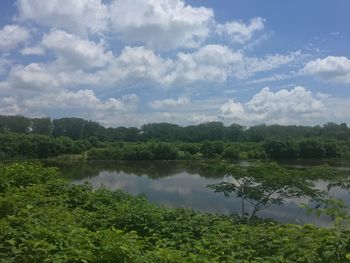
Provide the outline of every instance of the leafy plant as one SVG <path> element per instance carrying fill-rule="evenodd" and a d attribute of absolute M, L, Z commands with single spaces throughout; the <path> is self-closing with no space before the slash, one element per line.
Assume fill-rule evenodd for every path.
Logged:
<path fill-rule="evenodd" d="M 241 218 L 247 218 L 248 220 L 256 216 L 256 213 L 273 205 L 281 205 L 287 198 L 306 197 L 310 197 L 314 198 L 322 194 L 321 192 L 313 188 L 312 181 L 308 180 L 304 173 L 300 171 L 286 169 L 274 163 L 267 164 L 260 164 L 254 165 L 244 168 L 232 165 L 224 165 L 221 169 L 225 170 L 226 176 L 225 181 L 215 184 L 207 186 L 217 192 L 223 193 L 227 197 L 233 194 L 237 197 L 241 199 Z M 250 203 L 253 207 L 252 211 L 249 215 L 245 209 L 245 202 Z"/>
<path fill-rule="evenodd" d="M 74 185 L 61 179 L 56 169 L 46 168 L 36 163 L 0 164 L 0 262 L 22 263 L 27 262 L 100 262 L 104 263 L 115 262 L 165 262 L 323 262 L 343 263 L 349 258 L 350 244 L 350 233 L 346 230 L 321 229 L 310 225 L 303 226 L 278 224 L 270 221 L 257 220 L 244 222 L 239 218 L 200 213 L 186 209 L 177 209 L 161 208 L 148 202 L 144 196 L 133 196 L 121 191 L 111 191 L 104 189 L 94 191 L 89 184 Z"/>

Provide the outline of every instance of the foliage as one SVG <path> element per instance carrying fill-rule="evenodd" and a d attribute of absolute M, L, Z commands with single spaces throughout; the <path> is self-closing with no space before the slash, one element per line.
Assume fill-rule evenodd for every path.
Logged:
<path fill-rule="evenodd" d="M 270 140 L 264 143 L 263 147 L 270 158 L 275 159 L 295 159 L 326 158 L 336 158 L 342 155 L 341 150 L 342 152 L 339 142 L 336 141 L 315 139 L 314 137 L 310 139 L 303 139 L 298 141 L 289 139 L 284 141 L 278 140 Z"/>
<path fill-rule="evenodd" d="M 313 184 L 308 179 L 305 172 L 297 170 L 289 170 L 281 167 L 274 163 L 270 163 L 266 164 L 259 164 L 250 166 L 246 168 L 225 164 L 219 169 L 223 169 L 225 173 L 225 181 L 215 184 L 207 186 L 218 192 L 222 193 L 228 197 L 233 194 L 242 200 L 242 207 L 241 218 L 243 219 L 247 218 L 249 220 L 255 216 L 257 212 L 275 204 L 280 206 L 287 198 L 304 197 L 309 197 L 314 198 L 317 196 L 322 196 L 322 192 L 313 188 Z M 245 209 L 244 203 L 245 201 L 249 203 L 253 206 L 250 216 Z"/>
<path fill-rule="evenodd" d="M 203 143 L 200 149 L 200 151 L 203 155 L 203 156 L 207 158 L 211 158 L 219 155 L 223 152 L 224 148 L 224 146 L 223 142 L 217 141 L 219 142 L 213 142 L 207 141 Z"/>
<path fill-rule="evenodd" d="M 0 153 L 2 153 L 2 159 L 29 158 L 37 158 L 42 159 L 50 157 L 54 157 L 63 154 L 79 154 L 85 151 L 90 147 L 90 143 L 87 141 L 74 141 L 67 137 L 61 137 L 55 138 L 47 136 L 34 134 L 26 135 L 22 134 L 10 133 L 0 134 Z"/>
<path fill-rule="evenodd" d="M 320 229 L 310 225 L 301 226 L 293 225 L 283 225 L 266 221 L 241 222 L 237 217 L 229 217 L 200 213 L 189 210 L 160 208 L 151 204 L 142 196 L 135 197 L 120 191 L 112 192 L 104 189 L 93 191 L 90 185 L 72 185 L 59 178 L 56 169 L 45 168 L 39 164 L 20 163 L 0 165 L 1 184 L 0 197 L 0 262 L 147 262 L 325 262 L 345 262 L 350 248 L 350 236 L 348 231 L 335 231 L 331 229 Z"/>
<path fill-rule="evenodd" d="M 222 155 L 223 158 L 228 159 L 239 159 L 240 155 L 239 151 L 236 147 L 232 146 L 227 147 L 223 152 Z"/>
<path fill-rule="evenodd" d="M 220 122 L 209 122 L 183 127 L 175 124 L 165 123 L 151 123 L 143 125 L 141 128 L 129 127 L 106 128 L 95 122 L 86 120 L 79 118 L 64 118 L 52 120 L 48 118 L 27 118 L 23 116 L 0 116 L 0 132 L 32 133 L 57 137 L 65 136 L 75 140 L 89 139 L 90 137 L 94 137 L 101 141 L 115 141 L 120 140 L 129 142 L 155 140 L 162 141 L 178 141 L 193 142 L 216 141 L 241 142 L 262 142 L 271 140 L 284 141 L 308 139 L 315 138 L 323 140 L 350 141 L 350 128 L 344 123 L 340 124 L 332 123 L 328 123 L 322 126 L 299 126 L 291 125 L 287 126 L 275 125 L 258 125 L 247 128 L 238 124 L 233 124 L 226 126 Z"/>
<path fill-rule="evenodd" d="M 131 142 L 115 141 L 111 142 L 103 141 L 94 136 L 81 140 L 73 140 L 68 137 L 54 137 L 45 135 L 33 134 L 7 133 L 0 133 L 0 159 L 19 159 L 23 158 L 30 159 L 43 159 L 65 155 L 80 155 L 85 156 L 90 159 L 101 160 L 161 160 L 215 158 L 230 159 L 264 159 L 268 158 L 275 159 L 318 158 L 336 158 L 344 156 L 349 156 L 350 143 L 343 143 L 336 141 L 325 140 L 305 139 L 298 141 L 289 139 L 285 141 L 277 140 L 278 141 L 270 140 L 262 143 L 246 142 L 226 142 L 222 141 L 186 142 L 169 142 L 149 141 Z"/>
<path fill-rule="evenodd" d="M 327 178 L 332 178 L 331 182 L 327 185 L 328 194 L 323 196 L 318 197 L 313 199 L 314 206 L 306 204 L 302 204 L 301 207 L 307 209 L 307 213 L 310 214 L 314 212 L 317 216 L 324 215 L 330 216 L 333 221 L 335 228 L 340 229 L 350 229 L 350 208 L 345 204 L 344 200 L 336 198 L 330 194 L 331 188 L 341 189 L 346 191 L 350 194 L 350 177 L 338 176 L 337 172 L 327 168 L 324 174 Z"/>
<path fill-rule="evenodd" d="M 301 159 L 324 158 L 350 158 L 350 129 L 344 124 L 327 123 L 322 127 L 318 126 L 310 127 L 302 126 L 258 125 L 247 128 L 236 124 L 226 126 L 220 122 L 210 122 L 183 127 L 174 124 L 164 123 L 155 123 L 145 124 L 141 128 L 129 127 L 106 128 L 95 122 L 77 118 L 64 118 L 51 120 L 50 118 L 28 118 L 21 116 L 0 116 L 0 159 L 38 158 L 42 159 L 70 154 L 80 154 L 85 155 L 88 150 L 88 158 L 93 159 L 116 160 L 150 160 L 215 158 L 234 159 Z M 127 146 L 122 148 L 123 142 Z"/>

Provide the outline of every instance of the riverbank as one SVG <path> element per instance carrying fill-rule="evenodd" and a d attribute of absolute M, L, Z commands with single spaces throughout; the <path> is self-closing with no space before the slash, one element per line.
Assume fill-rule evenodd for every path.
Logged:
<path fill-rule="evenodd" d="M 89 185 L 73 185 L 59 178 L 57 170 L 36 164 L 25 164 L 1 165 L 1 189 L 0 204 L 1 208 L 0 233 L 1 258 L 10 262 L 34 261 L 39 262 L 64 262 L 68 260 L 74 262 L 237 262 L 345 262 L 349 255 L 350 233 L 344 230 L 322 229 L 309 225 L 302 226 L 278 224 L 270 221 L 255 221 L 247 224 L 235 217 L 231 217 L 200 213 L 185 209 L 160 208 L 150 203 L 142 196 L 135 197 L 120 191 L 115 192 L 104 189 L 93 191 Z"/>

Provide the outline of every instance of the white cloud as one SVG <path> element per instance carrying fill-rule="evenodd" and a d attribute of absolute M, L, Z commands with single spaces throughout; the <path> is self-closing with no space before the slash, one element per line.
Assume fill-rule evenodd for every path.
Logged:
<path fill-rule="evenodd" d="M 256 17 L 251 19 L 249 24 L 245 24 L 241 22 L 237 21 L 228 22 L 224 24 L 218 24 L 216 28 L 216 33 L 219 35 L 223 35 L 229 37 L 229 39 L 233 42 L 241 44 L 245 44 L 247 42 L 251 40 L 256 33 L 264 30 L 264 25 L 265 19 L 264 19 L 260 17 Z"/>
<path fill-rule="evenodd" d="M 125 47 L 119 56 L 114 59 L 106 70 L 99 71 L 100 79 L 106 83 L 113 84 L 136 82 L 145 84 L 146 82 L 168 87 L 173 86 L 190 85 L 207 82 L 216 83 L 222 83 L 226 82 L 228 78 L 234 76 L 238 79 L 245 79 L 250 77 L 259 72 L 264 72 L 273 70 L 285 65 L 288 65 L 298 60 L 303 55 L 299 52 L 292 52 L 286 55 L 277 54 L 275 55 L 269 55 L 262 59 L 246 57 L 240 52 L 236 52 L 225 46 L 219 45 L 206 45 L 193 52 L 180 52 L 173 58 L 164 58 L 150 49 L 143 47 Z"/>
<path fill-rule="evenodd" d="M 79 90 L 76 92 L 66 90 L 62 90 L 56 93 L 46 93 L 32 98 L 27 100 L 23 103 L 24 107 L 33 110 L 38 110 L 46 109 L 73 109 L 87 111 L 85 110 L 91 111 L 90 114 L 94 111 L 99 112 L 108 112 L 112 113 L 121 112 L 126 112 L 130 110 L 134 109 L 135 105 L 138 101 L 138 97 L 133 94 L 124 96 L 120 99 L 110 98 L 105 101 L 103 101 L 96 97 L 95 93 L 91 90 L 84 89 L 86 90 Z"/>
<path fill-rule="evenodd" d="M 31 63 L 27 65 L 14 65 L 8 75 L 7 80 L 0 82 L 0 84 L 14 88 L 33 90 L 61 89 L 69 87 L 73 88 L 77 85 L 88 85 L 95 88 L 102 87 L 110 87 L 121 86 L 131 84 L 142 84 L 140 85 L 153 84 L 169 86 L 173 82 L 169 80 L 169 73 L 173 68 L 174 62 L 170 59 L 164 59 L 156 54 L 151 50 L 141 47 L 125 47 L 119 56 L 115 57 L 109 53 L 103 53 L 103 49 L 97 45 L 93 45 L 88 42 L 81 40 L 82 50 L 86 48 L 91 49 L 91 53 L 82 52 L 74 45 L 62 45 L 62 48 L 57 47 L 56 53 L 58 58 L 56 61 L 44 63 Z M 104 67 L 90 72 L 86 70 L 95 66 L 102 66 L 107 63 Z M 46 46 L 49 43 L 45 42 Z"/>
<path fill-rule="evenodd" d="M 215 83 L 221 83 L 226 82 L 228 78 L 233 76 L 239 79 L 246 79 L 257 73 L 270 71 L 291 64 L 299 60 L 304 56 L 298 51 L 283 55 L 282 54 L 268 55 L 260 60 L 260 58 L 246 57 L 241 52 L 236 52 L 225 46 L 221 45 L 206 45 L 193 52 L 179 52 L 174 59 L 166 59 L 157 54 L 153 51 L 144 47 L 126 47 L 119 56 L 115 58 L 110 68 L 105 71 L 100 72 L 102 79 L 108 79 L 108 82 L 115 83 L 128 80 L 137 81 L 147 81 L 165 86 L 172 86 L 189 85 L 208 82 Z"/>
<path fill-rule="evenodd" d="M 59 30 L 55 30 L 44 36 L 42 40 L 42 45 L 47 48 L 54 51 L 57 55 L 61 63 L 69 66 L 73 66 L 81 69 L 88 68 L 103 67 L 111 60 L 113 56 L 110 51 L 105 51 L 105 47 L 103 41 L 98 44 L 91 41 L 83 39 L 75 35 Z"/>
<path fill-rule="evenodd" d="M 40 46 L 34 46 L 32 47 L 27 47 L 23 48 L 20 52 L 21 54 L 26 56 L 27 55 L 44 55 L 45 53 L 45 49 Z"/>
<path fill-rule="evenodd" d="M 246 113 L 244 108 L 242 104 L 240 102 L 236 102 L 234 99 L 230 99 L 229 101 L 225 103 L 220 107 L 220 111 L 223 115 L 228 116 L 235 118 L 239 118 L 243 117 Z"/>
<path fill-rule="evenodd" d="M 206 45 L 196 51 L 187 53 L 181 52 L 178 53 L 175 59 L 167 60 L 167 64 L 162 66 L 159 63 L 158 67 L 167 70 L 163 71 L 163 80 L 161 84 L 170 86 L 173 85 L 185 85 L 206 82 L 221 83 L 226 82 L 228 78 L 233 76 L 239 79 L 246 79 L 260 72 L 267 72 L 285 66 L 290 66 L 300 60 L 303 56 L 300 51 L 290 53 L 285 55 L 280 54 L 268 55 L 263 58 L 246 57 L 240 52 L 236 52 L 225 46 L 219 45 Z"/>
<path fill-rule="evenodd" d="M 133 43 L 144 44 L 148 47 L 165 50 L 180 47 L 196 48 L 206 39 L 210 32 L 210 23 L 212 23 L 214 14 L 211 9 L 203 7 L 194 7 L 187 5 L 181 0 L 114 0 L 110 7 L 111 19 L 113 30 L 115 30 L 126 43 Z"/>
<path fill-rule="evenodd" d="M 97 75 L 85 73 L 80 70 L 74 70 L 62 71 L 55 63 L 49 64 L 31 63 L 27 66 L 19 65 L 15 66 L 12 68 L 6 81 L 0 82 L 0 84 L 10 86 L 11 88 L 15 88 L 29 90 L 45 90 L 58 88 L 62 88 L 66 86 L 77 85 L 82 84 L 89 85 L 93 85 L 100 82 Z"/>
<path fill-rule="evenodd" d="M 12 63 L 11 59 L 6 58 L 4 57 L 0 57 L 0 76 L 6 73 L 9 67 L 10 68 L 12 64 Z"/>
<path fill-rule="evenodd" d="M 216 45 L 207 45 L 194 52 L 185 53 L 181 52 L 173 59 L 165 59 L 155 53 L 151 50 L 144 47 L 126 47 L 119 56 L 115 58 L 111 65 L 107 70 L 103 70 L 98 73 L 105 82 L 116 84 L 123 82 L 137 82 L 142 83 L 149 82 L 164 86 L 176 86 L 201 82 L 222 82 L 226 81 L 230 73 L 230 66 L 231 64 L 242 60 L 242 54 L 235 52 L 224 46 Z"/>
<path fill-rule="evenodd" d="M 47 68 L 40 64 L 36 63 L 32 63 L 26 66 L 18 65 L 13 67 L 9 74 L 9 78 L 8 82 L 12 84 L 10 85 L 15 88 L 32 89 L 42 89 L 47 88 L 58 87 L 60 84 L 57 78 L 56 78 L 51 74 L 47 71 Z"/>
<path fill-rule="evenodd" d="M 57 92 L 48 92 L 19 98 L 13 97 L 8 97 L 0 98 L 0 114 L 12 115 L 17 114 L 22 114 L 28 116 L 43 116 L 47 115 L 47 112 L 54 112 L 59 115 L 60 113 L 64 116 L 79 116 L 88 119 L 98 120 L 100 122 L 106 125 L 122 125 L 131 124 L 132 119 L 128 120 L 130 114 L 131 114 L 137 109 L 139 98 L 134 94 L 125 95 L 119 98 L 109 98 L 105 100 L 99 99 L 92 90 L 85 89 L 75 92 L 67 90 L 61 90 Z"/>
<path fill-rule="evenodd" d="M 186 97 L 183 96 L 176 99 L 169 99 L 159 100 L 155 100 L 150 103 L 149 104 L 150 107 L 154 109 L 165 109 L 170 108 L 187 105 L 190 104 L 190 99 L 187 97 Z"/>
<path fill-rule="evenodd" d="M 297 73 L 296 72 L 292 72 L 288 74 L 273 74 L 269 76 L 253 80 L 249 81 L 247 81 L 247 84 L 256 84 L 270 82 L 278 81 L 288 79 L 295 77 L 296 77 Z"/>
<path fill-rule="evenodd" d="M 167 78 L 167 74 L 173 63 L 171 59 L 164 59 L 153 51 L 144 47 L 125 47 L 119 56 L 114 59 L 106 70 L 102 70 L 97 73 L 104 83 L 115 85 L 123 83 L 153 83 L 166 85 L 168 81 Z"/>
<path fill-rule="evenodd" d="M 326 111 L 325 102 L 316 95 L 302 87 L 298 86 L 290 90 L 283 89 L 273 93 L 269 88 L 265 88 L 251 98 L 251 100 L 245 103 L 235 102 L 234 100 L 230 100 L 221 106 L 220 110 L 221 116 L 225 119 L 242 123 L 276 123 L 280 124 L 301 123 L 309 123 L 321 117 Z"/>
<path fill-rule="evenodd" d="M 28 30 L 24 28 L 17 25 L 5 25 L 0 31 L 0 49 L 7 50 L 13 49 L 17 47 L 18 44 L 25 41 L 29 38 L 29 34 Z"/>
<path fill-rule="evenodd" d="M 197 82 L 225 82 L 230 75 L 230 66 L 235 63 L 239 64 L 242 63 L 243 55 L 228 48 L 229 47 L 218 45 L 207 45 L 192 53 L 179 53 L 177 57 L 175 69 L 172 74 L 173 83 L 180 84 L 187 84 Z"/>
<path fill-rule="evenodd" d="M 99 0 L 52 0 L 48 1 L 36 0 L 17 0 L 17 4 L 19 12 L 18 18 L 20 21 L 27 20 L 32 20 L 39 24 L 55 28 L 60 28 L 81 35 L 86 36 L 88 32 L 94 33 L 106 30 L 108 21 L 108 8 Z"/>
<path fill-rule="evenodd" d="M 314 76 L 320 79 L 325 81 L 343 84 L 350 84 L 350 59 L 343 57 L 329 56 L 323 59 L 318 59 L 308 62 L 305 66 L 301 71 L 301 74 L 310 75 Z"/>
<path fill-rule="evenodd" d="M 35 89 L 60 88 L 77 85 L 84 85 L 110 87 L 135 85 L 155 85 L 163 87 L 176 87 L 188 85 L 197 85 L 201 83 L 223 83 L 234 76 L 238 79 L 245 79 L 257 73 L 271 70 L 296 61 L 301 54 L 296 52 L 285 55 L 270 55 L 262 59 L 246 57 L 240 52 L 236 52 L 223 45 L 206 45 L 193 52 L 180 52 L 173 58 L 164 58 L 150 49 L 143 47 L 125 47 L 118 57 L 105 50 L 103 44 L 97 44 L 62 31 L 54 31 L 48 35 L 44 36 L 42 44 L 54 52 L 57 57 L 56 61 L 44 63 L 31 63 L 27 66 L 21 65 L 14 66 L 10 72 L 7 81 L 8 85 L 16 88 Z M 86 70 L 97 67 L 97 71 L 90 72 Z"/>
<path fill-rule="evenodd" d="M 252 76 L 257 73 L 261 72 L 265 72 L 280 68 L 282 66 L 291 64 L 298 61 L 305 56 L 299 51 L 294 51 L 296 52 L 291 52 L 287 54 L 269 54 L 263 58 L 251 57 L 245 57 L 242 63 L 237 63 L 232 65 L 231 69 L 236 78 L 241 79 L 246 79 Z"/>
<path fill-rule="evenodd" d="M 0 98 L 0 115 L 16 115 L 20 114 L 21 111 L 17 104 L 17 99 L 14 97 L 3 97 L 5 98 Z"/>

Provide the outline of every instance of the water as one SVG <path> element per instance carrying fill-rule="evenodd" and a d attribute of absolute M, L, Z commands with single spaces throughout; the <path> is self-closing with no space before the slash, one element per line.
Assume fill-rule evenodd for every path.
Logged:
<path fill-rule="evenodd" d="M 233 197 L 228 198 L 220 193 L 215 193 L 206 186 L 223 181 L 223 174 L 214 173 L 202 166 L 200 161 L 168 161 L 128 162 L 116 162 L 94 161 L 92 162 L 82 162 L 50 163 L 49 165 L 58 166 L 64 176 L 70 179 L 73 183 L 80 184 L 87 181 L 90 182 L 95 189 L 102 187 L 113 190 L 116 189 L 121 189 L 133 194 L 145 194 L 148 200 L 161 206 L 172 207 L 190 208 L 199 211 L 223 214 L 228 215 L 234 213 L 240 213 L 241 209 L 241 199 Z M 323 217 L 309 216 L 298 206 L 302 202 L 308 202 L 308 200 L 294 199 L 290 199 L 280 206 L 274 205 L 256 214 L 262 218 L 271 218 L 277 221 L 285 223 L 295 223 L 299 224 L 312 223 L 319 226 L 328 226 L 330 221 L 329 218 Z M 322 164 L 322 161 L 316 161 L 290 162 L 283 162 L 281 165 L 294 169 L 304 168 L 316 165 Z M 328 163 L 345 174 L 343 176 L 350 175 L 350 163 L 338 163 Z M 350 200 L 349 193 L 341 189 L 332 189 L 332 194 L 337 197 L 341 198 L 350 204 Z M 328 182 L 323 180 L 315 180 L 315 186 L 320 189 L 326 189 Z M 252 163 L 243 161 L 236 164 L 246 166 Z M 246 203 L 248 210 L 252 208 Z"/>

